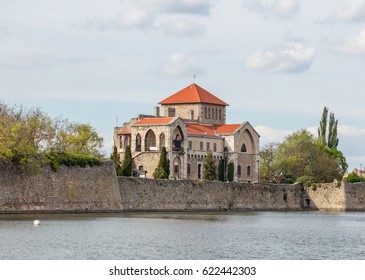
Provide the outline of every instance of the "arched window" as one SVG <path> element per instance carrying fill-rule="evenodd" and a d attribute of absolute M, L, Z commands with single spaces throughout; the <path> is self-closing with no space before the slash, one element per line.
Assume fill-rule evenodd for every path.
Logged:
<path fill-rule="evenodd" d="M 251 176 L 251 167 L 249 166 L 247 166 L 247 176 Z"/>
<path fill-rule="evenodd" d="M 220 108 L 219 110 L 219 120 L 221 120 L 222 119 L 221 110 Z"/>
<path fill-rule="evenodd" d="M 150 129 L 146 134 L 145 139 L 145 151 L 155 151 L 157 150 L 156 143 L 156 136 L 154 132 Z"/>
<path fill-rule="evenodd" d="M 238 165 L 237 170 L 237 176 L 241 176 L 241 165 Z"/>
<path fill-rule="evenodd" d="M 205 119 L 207 119 L 207 108 L 206 107 L 204 108 L 205 114 Z"/>
<path fill-rule="evenodd" d="M 246 145 L 244 144 L 242 144 L 241 148 L 241 152 L 246 153 L 247 151 Z"/>
<path fill-rule="evenodd" d="M 161 133 L 159 139 L 160 137 L 160 151 L 164 146 L 165 148 L 165 137 L 164 133 Z"/>
<path fill-rule="evenodd" d="M 136 143 L 135 147 L 136 145 L 135 150 L 138 152 L 142 151 L 141 150 L 141 138 L 140 134 L 137 134 L 136 139 Z"/>
<path fill-rule="evenodd" d="M 211 108 L 208 108 L 208 118 L 211 119 Z"/>
<path fill-rule="evenodd" d="M 215 119 L 218 119 L 218 110 L 219 109 L 215 108 Z"/>

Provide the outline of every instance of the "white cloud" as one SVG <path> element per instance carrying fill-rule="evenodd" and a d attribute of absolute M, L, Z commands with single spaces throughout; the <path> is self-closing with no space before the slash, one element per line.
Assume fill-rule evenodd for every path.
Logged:
<path fill-rule="evenodd" d="M 300 8 L 299 0 L 245 0 L 244 4 L 248 8 L 259 12 L 265 15 L 272 15 L 278 18 L 286 20 L 292 19 L 298 12 Z"/>
<path fill-rule="evenodd" d="M 145 9 L 149 12 L 154 13 L 171 13 L 200 14 L 204 15 L 209 14 L 211 7 L 216 1 L 214 0 L 151 0 L 147 1 L 143 0 L 134 0 L 133 3 L 137 6 L 141 8 Z"/>
<path fill-rule="evenodd" d="M 346 125 L 338 125 L 338 134 L 341 135 L 350 137 L 361 136 L 365 136 L 365 129 L 362 129 L 354 126 Z"/>
<path fill-rule="evenodd" d="M 205 72 L 205 70 L 201 67 L 197 66 L 194 62 L 182 53 L 174 53 L 166 60 L 163 66 L 163 70 L 166 75 L 171 76 L 180 76 L 198 74 Z"/>
<path fill-rule="evenodd" d="M 363 29 L 359 34 L 349 39 L 341 46 L 340 51 L 345 54 L 353 55 L 357 56 L 360 55 L 365 55 L 365 29 Z"/>
<path fill-rule="evenodd" d="M 263 146 L 269 143 L 275 142 L 281 142 L 285 137 L 293 132 L 294 131 L 286 130 L 280 130 L 262 125 L 257 125 L 259 126 L 255 126 L 255 130 L 259 133 L 261 146 Z"/>
<path fill-rule="evenodd" d="M 291 43 L 290 45 L 284 46 L 275 47 L 258 52 L 249 57 L 246 63 L 246 67 L 250 69 L 258 70 L 262 70 L 269 73 L 278 72 L 301 72 L 307 70 L 310 66 L 314 58 L 317 50 L 313 47 L 305 46 L 299 43 Z"/>
<path fill-rule="evenodd" d="M 332 14 L 329 19 L 331 20 L 349 22 L 358 22 L 365 21 L 365 0 L 345 0 Z"/>
<path fill-rule="evenodd" d="M 164 31 L 167 35 L 172 36 L 176 36 L 180 37 L 195 36 L 203 35 L 206 31 L 206 25 L 194 20 L 180 19 L 174 19 L 176 20 L 171 20 L 165 21 L 159 24 L 158 25 L 159 28 Z"/>

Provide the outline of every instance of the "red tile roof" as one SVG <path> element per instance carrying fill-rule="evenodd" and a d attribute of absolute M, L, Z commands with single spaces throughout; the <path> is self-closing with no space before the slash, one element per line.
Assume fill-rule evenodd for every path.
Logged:
<path fill-rule="evenodd" d="M 163 105 L 168 104 L 182 104 L 201 103 L 205 103 L 217 105 L 229 106 L 229 105 L 217 97 L 212 94 L 194 83 L 176 93 L 158 103 Z"/>
<path fill-rule="evenodd" d="M 127 135 L 131 134 L 131 132 L 127 130 L 121 130 L 117 133 L 120 135 Z"/>
<path fill-rule="evenodd" d="M 191 135 L 200 135 L 213 136 L 217 136 L 223 134 L 232 134 L 242 125 L 240 124 L 234 124 L 214 125 L 206 124 L 190 123 L 186 123 L 187 127 L 187 133 Z"/>
<path fill-rule="evenodd" d="M 217 134 L 232 134 L 236 129 L 240 127 L 241 124 L 227 124 L 223 125 L 215 125 L 215 130 Z"/>
<path fill-rule="evenodd" d="M 137 121 L 132 125 L 161 125 L 168 124 L 175 118 L 171 117 L 161 117 L 157 118 L 144 118 Z"/>

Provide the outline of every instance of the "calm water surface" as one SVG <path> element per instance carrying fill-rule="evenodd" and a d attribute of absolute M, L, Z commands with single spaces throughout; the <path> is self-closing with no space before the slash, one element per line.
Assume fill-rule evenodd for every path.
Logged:
<path fill-rule="evenodd" d="M 50 215 L 0 216 L 0 259 L 168 259 L 361 259 L 365 259 L 365 213 L 273 212 L 247 212 L 243 213 L 167 213 L 151 214 L 85 215 Z M 33 226 L 33 219 L 41 219 L 41 226 Z"/>

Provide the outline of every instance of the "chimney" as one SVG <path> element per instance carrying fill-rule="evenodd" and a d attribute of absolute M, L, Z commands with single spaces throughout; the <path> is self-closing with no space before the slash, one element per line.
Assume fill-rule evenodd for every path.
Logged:
<path fill-rule="evenodd" d="M 154 109 L 154 116 L 156 117 L 160 117 L 160 107 L 159 106 L 155 106 Z"/>

